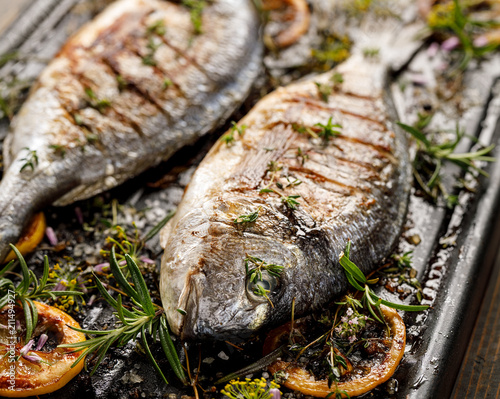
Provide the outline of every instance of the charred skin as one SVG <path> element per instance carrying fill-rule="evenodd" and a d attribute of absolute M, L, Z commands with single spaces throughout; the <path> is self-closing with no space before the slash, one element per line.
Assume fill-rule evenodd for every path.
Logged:
<path fill-rule="evenodd" d="M 218 0 L 210 2 L 202 12 L 202 33 L 196 34 L 187 8 L 179 4 L 156 0 L 120 0 L 113 4 L 69 40 L 58 55 L 43 72 L 13 124 L 4 146 L 5 175 L 0 185 L 0 261 L 9 250 L 8 244 L 17 240 L 25 223 L 33 212 L 51 203 L 62 205 L 91 196 L 115 186 L 168 158 L 181 147 L 194 142 L 201 136 L 221 124 L 244 99 L 260 69 L 262 46 L 259 36 L 259 18 L 250 0 Z M 20 172 L 29 154 L 25 148 L 36 152 L 39 163 Z"/>
<path fill-rule="evenodd" d="M 404 136 L 393 129 L 390 101 L 384 95 L 384 66 L 368 63 L 360 57 L 354 57 L 335 70 L 315 78 L 280 89 L 262 99 L 239 124 L 248 126 L 242 138 L 237 135 L 233 146 L 219 140 L 196 171 L 175 217 L 162 232 L 161 241 L 165 251 L 162 261 L 161 294 L 171 328 L 184 339 L 221 339 L 239 337 L 244 338 L 261 328 L 289 320 L 294 297 L 296 317 L 320 307 L 346 290 L 347 282 L 338 259 L 348 240 L 352 241 L 352 259 L 365 273 L 377 266 L 382 259 L 390 254 L 400 234 L 406 212 L 410 187 L 410 165 Z M 267 277 L 273 288 L 268 299 L 254 295 L 248 288 L 244 260 L 247 254 L 286 267 L 277 280 Z M 287 207 L 276 193 L 259 194 L 259 190 L 269 184 L 271 177 L 268 166 L 272 160 L 283 167 L 273 180 L 282 184 L 283 190 L 272 184 L 283 196 L 300 195 L 296 211 Z M 317 122 L 326 125 L 331 116 L 333 123 L 342 124 L 341 135 L 327 142 L 296 131 L 302 126 L 318 132 Z M 334 89 L 327 102 L 322 100 L 315 82 L 332 85 L 330 78 L 335 73 L 343 73 L 344 82 Z M 254 223 L 235 224 L 233 219 L 259 209 L 259 216 Z M 303 183 L 288 186 L 296 178 Z M 299 147 L 306 158 L 296 155 Z M 183 316 L 177 309 L 186 311 Z"/>

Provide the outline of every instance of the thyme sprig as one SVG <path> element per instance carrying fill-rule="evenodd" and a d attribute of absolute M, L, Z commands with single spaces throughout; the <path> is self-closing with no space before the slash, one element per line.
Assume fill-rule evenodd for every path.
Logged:
<path fill-rule="evenodd" d="M 293 210 L 296 210 L 298 205 L 301 203 L 296 200 L 301 197 L 299 196 L 301 195 L 288 195 L 286 196 L 277 190 L 273 188 L 269 187 L 267 187 L 260 190 L 259 193 L 274 193 L 279 195 L 282 202 L 289 208 Z"/>
<path fill-rule="evenodd" d="M 132 302 L 125 308 L 121 293 L 115 300 L 96 276 L 95 279 L 98 290 L 105 300 L 116 310 L 115 314 L 119 319 L 121 326 L 110 330 L 89 330 L 71 327 L 75 330 L 95 337 L 86 341 L 70 344 L 59 345 L 65 348 L 72 348 L 76 351 L 84 350 L 73 365 L 75 365 L 85 357 L 87 363 L 90 355 L 95 353 L 97 359 L 90 375 L 96 371 L 110 347 L 114 344 L 121 347 L 132 340 L 138 340 L 139 334 L 142 346 L 153 365 L 164 381 L 168 382 L 153 356 L 148 343 L 147 336 L 156 339 L 158 334 L 163 350 L 175 374 L 185 384 L 187 380 L 185 374 L 169 334 L 165 313 L 161 307 L 153 302 L 143 277 L 137 265 L 129 255 L 125 255 L 128 270 L 130 274 L 131 281 L 130 283 L 120 269 L 113 246 L 111 250 L 110 267 L 113 275 L 119 286 Z"/>
<path fill-rule="evenodd" d="M 27 153 L 25 157 L 20 160 L 25 162 L 24 163 L 21 167 L 20 172 L 21 172 L 26 169 L 30 168 L 32 172 L 38 164 L 39 162 L 38 156 L 36 150 L 30 150 L 30 148 L 26 147 L 22 149 L 27 151 Z"/>
<path fill-rule="evenodd" d="M 292 123 L 292 129 L 301 134 L 306 134 L 312 137 L 317 139 L 319 137 L 318 135 L 312 128 L 297 124 L 298 123 Z"/>
<path fill-rule="evenodd" d="M 284 270 L 284 266 L 266 262 L 259 258 L 246 254 L 245 263 L 246 276 L 248 277 L 249 282 L 253 284 L 253 293 L 258 296 L 262 296 L 268 300 L 272 307 L 274 306 L 268 295 L 271 291 L 262 285 L 263 281 L 263 272 L 265 271 L 271 276 L 278 278 Z M 253 267 L 249 267 L 250 263 Z"/>
<path fill-rule="evenodd" d="M 332 92 L 333 88 L 329 84 L 325 84 L 318 82 L 314 82 L 317 88 L 319 96 L 320 96 L 321 100 L 327 103 L 328 103 L 328 99 Z"/>
<path fill-rule="evenodd" d="M 447 191 L 442 182 L 441 173 L 442 167 L 445 162 L 450 162 L 457 165 L 466 172 L 473 170 L 488 178 L 488 174 L 474 163 L 479 161 L 488 162 L 493 162 L 497 159 L 486 155 L 492 151 L 495 146 L 494 144 L 490 145 L 479 150 L 463 153 L 455 153 L 455 150 L 461 141 L 465 136 L 465 132 L 457 125 L 455 131 L 455 140 L 438 143 L 434 139 L 429 139 L 421 129 L 398 122 L 397 124 L 416 139 L 417 143 L 417 151 L 413 163 L 413 173 L 415 178 L 419 185 L 431 199 L 436 200 L 441 193 L 444 197 L 450 207 L 456 202 L 456 198 L 450 195 Z"/>
<path fill-rule="evenodd" d="M 88 98 L 88 104 L 93 108 L 97 110 L 101 113 L 103 113 L 107 108 L 111 106 L 111 104 L 110 100 L 106 99 L 102 99 L 98 98 L 98 97 L 90 87 L 85 87 L 85 92 Z"/>
<path fill-rule="evenodd" d="M 310 136 L 314 139 L 323 138 L 324 143 L 327 143 L 331 138 L 336 137 L 342 134 L 340 130 L 342 127 L 340 124 L 336 124 L 332 123 L 333 117 L 330 117 L 326 124 L 316 123 L 314 126 L 315 129 L 294 123 L 292 125 L 292 129 L 301 134 L 306 134 Z"/>
<path fill-rule="evenodd" d="M 259 216 L 259 213 L 262 207 L 260 205 L 257 210 L 248 214 L 241 215 L 239 216 L 235 219 L 233 221 L 235 224 L 252 223 L 256 221 Z"/>
<path fill-rule="evenodd" d="M 239 138 L 243 137 L 247 126 L 245 125 L 238 126 L 236 122 L 232 121 L 232 126 L 229 132 L 224 135 L 221 137 L 221 141 L 222 141 L 228 146 L 232 145 L 235 139 L 235 133 L 237 133 L 241 137 Z"/>
<path fill-rule="evenodd" d="M 350 253 L 351 243 L 349 240 L 345 249 L 340 255 L 339 262 L 345 271 L 347 279 L 354 288 L 363 293 L 362 302 L 364 307 L 366 307 L 374 319 L 384 324 L 384 316 L 380 309 L 380 304 L 396 309 L 407 311 L 421 311 L 425 310 L 429 307 L 425 305 L 406 305 L 392 302 L 379 298 L 368 286 L 375 283 L 379 280 L 377 279 L 372 279 L 368 280 L 363 273 L 350 259 Z"/>
<path fill-rule="evenodd" d="M 271 263 L 268 263 L 257 257 L 251 256 L 246 254 L 245 262 L 245 266 L 246 274 L 250 282 L 257 284 L 257 282 L 262 281 L 262 272 L 267 271 L 271 276 L 278 277 L 280 276 L 284 269 L 284 266 L 279 265 Z M 249 265 L 253 265 L 253 267 L 249 267 Z"/>
<path fill-rule="evenodd" d="M 79 291 L 54 291 L 52 290 L 56 284 L 49 282 L 49 263 L 47 255 L 44 258 L 44 267 L 42 276 L 39 280 L 31 269 L 29 269 L 24 258 L 17 248 L 11 244 L 11 247 L 18 259 L 21 270 L 21 280 L 16 287 L 15 282 L 5 276 L 10 270 L 14 264 L 14 260 L 8 263 L 0 272 L 0 310 L 6 305 L 13 291 L 17 302 L 21 305 L 25 316 L 26 332 L 25 342 L 28 342 L 32 336 L 38 321 L 38 312 L 33 300 L 42 299 L 50 298 L 54 300 L 60 296 L 80 296 L 84 294 Z"/>
<path fill-rule="evenodd" d="M 390 278 L 397 278 L 398 284 L 405 283 L 414 288 L 417 300 L 420 304 L 423 296 L 422 287 L 418 279 L 416 278 L 417 272 L 412 266 L 412 261 L 413 251 L 408 251 L 402 254 L 393 254 L 391 257 L 392 261 L 384 268 L 380 272 Z"/>
<path fill-rule="evenodd" d="M 191 22 L 193 26 L 195 35 L 198 35 L 202 33 L 202 13 L 207 4 L 207 2 L 203 0 L 182 0 L 183 5 L 190 10 L 190 14 Z"/>
<path fill-rule="evenodd" d="M 289 208 L 296 211 L 298 205 L 300 205 L 296 198 L 300 198 L 300 195 L 285 195 L 279 191 L 271 187 L 275 181 L 277 175 L 282 169 L 283 171 L 283 166 L 279 163 L 274 161 L 270 161 L 267 166 L 267 172 L 269 172 L 271 177 L 269 183 L 264 187 L 259 190 L 259 194 L 266 193 L 274 193 L 278 195 L 283 203 Z M 301 184 L 301 180 L 296 179 L 292 183 L 287 175 L 287 181 L 290 183 L 285 187 L 295 186 Z M 280 189 L 284 188 L 280 182 L 276 182 L 276 184 Z"/>
<path fill-rule="evenodd" d="M 329 142 L 330 138 L 339 136 L 341 134 L 340 130 L 335 130 L 343 127 L 339 124 L 332 124 L 332 118 L 334 117 L 330 117 L 326 125 L 325 125 L 321 123 L 317 123 L 313 126 L 318 126 L 321 130 L 319 131 L 318 136 L 323 138 L 325 142 Z"/>

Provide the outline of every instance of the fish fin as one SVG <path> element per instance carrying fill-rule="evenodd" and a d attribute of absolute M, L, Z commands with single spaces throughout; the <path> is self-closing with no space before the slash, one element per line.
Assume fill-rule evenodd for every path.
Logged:
<path fill-rule="evenodd" d="M 402 0 L 398 2 L 384 1 L 371 2 L 367 9 L 356 9 L 355 3 L 350 0 L 345 0 L 336 2 L 334 9 L 336 25 L 339 24 L 338 33 L 346 35 L 354 41 L 351 51 L 352 56 L 361 56 L 368 59 L 373 63 L 380 63 L 394 71 L 399 71 L 409 61 L 422 45 L 428 34 L 425 21 L 419 16 L 416 2 L 408 0 Z"/>

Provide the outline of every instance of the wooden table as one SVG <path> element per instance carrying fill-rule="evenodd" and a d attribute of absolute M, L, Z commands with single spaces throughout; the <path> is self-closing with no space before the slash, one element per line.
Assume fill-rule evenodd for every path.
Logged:
<path fill-rule="evenodd" d="M 456 382 L 452 398 L 457 399 L 467 398 L 484 399 L 500 398 L 500 256 L 498 256 L 481 308 L 460 372 Z"/>

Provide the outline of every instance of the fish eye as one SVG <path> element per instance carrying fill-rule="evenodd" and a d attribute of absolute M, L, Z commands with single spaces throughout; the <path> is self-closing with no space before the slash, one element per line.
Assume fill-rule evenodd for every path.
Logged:
<path fill-rule="evenodd" d="M 262 279 L 259 279 L 254 282 L 248 279 L 246 285 L 247 296 L 248 296 L 250 300 L 258 302 L 265 302 L 268 300 L 265 295 L 270 295 L 274 291 L 278 285 L 277 278 L 271 275 L 266 271 L 262 271 Z"/>

